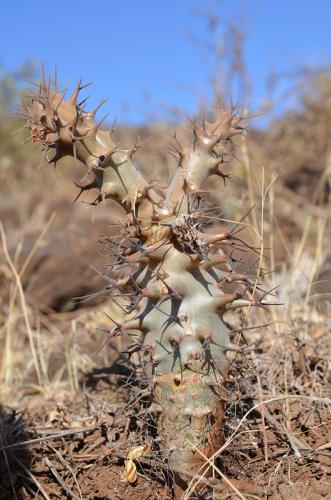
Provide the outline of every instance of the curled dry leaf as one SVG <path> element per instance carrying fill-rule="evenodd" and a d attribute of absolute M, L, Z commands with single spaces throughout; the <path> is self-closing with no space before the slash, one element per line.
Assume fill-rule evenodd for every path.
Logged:
<path fill-rule="evenodd" d="M 137 478 L 137 469 L 134 460 L 137 460 L 148 452 L 149 448 L 148 445 L 142 445 L 136 446 L 131 448 L 128 453 L 125 462 L 125 469 L 122 475 L 122 481 L 128 483 L 132 484 L 136 482 Z"/>
<path fill-rule="evenodd" d="M 127 459 L 130 460 L 136 460 L 138 459 L 147 453 L 149 449 L 148 445 L 146 444 L 147 445 L 142 445 L 134 447 L 130 449 L 127 455 Z"/>

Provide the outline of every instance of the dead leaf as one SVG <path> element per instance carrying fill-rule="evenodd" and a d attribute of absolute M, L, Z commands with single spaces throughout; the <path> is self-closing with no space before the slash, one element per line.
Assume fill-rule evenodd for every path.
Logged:
<path fill-rule="evenodd" d="M 131 484 L 136 482 L 137 478 L 137 469 L 134 460 L 138 459 L 147 453 L 149 449 L 149 445 L 141 445 L 132 448 L 128 451 L 127 455 L 127 459 L 125 461 L 125 469 L 122 475 L 122 481 Z"/>

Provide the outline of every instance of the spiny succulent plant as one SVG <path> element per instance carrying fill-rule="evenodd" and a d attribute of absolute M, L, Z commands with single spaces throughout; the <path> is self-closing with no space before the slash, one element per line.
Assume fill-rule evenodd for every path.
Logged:
<path fill-rule="evenodd" d="M 209 458 L 220 446 L 224 406 L 224 378 L 228 367 L 227 352 L 240 349 L 229 341 L 229 325 L 223 316 L 228 310 L 261 305 L 263 300 L 256 298 L 254 284 L 248 274 L 238 271 L 234 250 L 245 246 L 238 236 L 238 225 L 226 232 L 220 232 L 213 226 L 206 231 L 206 209 L 204 185 L 210 176 L 217 175 L 225 179 L 224 166 L 231 162 L 235 147 L 235 137 L 245 132 L 242 115 L 233 107 L 217 109 L 213 122 L 200 118 L 193 123 L 191 145 L 182 145 L 174 134 L 168 152 L 176 159 L 177 167 L 167 186 L 145 179 L 132 160 L 141 144 L 134 144 L 130 149 L 123 149 L 114 143 L 112 130 L 103 130 L 95 120 L 99 105 L 94 111 L 85 111 L 84 102 L 77 102 L 83 86 L 80 81 L 71 96 L 67 99 L 55 81 L 42 79 L 30 102 L 22 107 L 33 142 L 40 143 L 43 149 L 53 154 L 48 163 L 55 164 L 66 156 L 73 156 L 87 167 L 85 180 L 76 184 L 79 189 L 77 199 L 82 192 L 91 190 L 97 193 L 93 205 L 110 198 L 117 201 L 124 209 L 126 214 L 121 221 L 121 233 L 110 240 L 109 245 L 113 256 L 112 271 L 115 277 L 109 278 L 109 288 L 121 295 L 125 318 L 112 328 L 110 335 L 124 335 L 132 331 L 132 350 L 141 349 L 144 366 L 154 388 L 153 395 L 159 406 L 158 429 L 162 450 L 175 470 L 198 470 L 203 461 L 197 449 Z M 230 283 L 238 285 L 236 291 L 226 294 L 226 286 Z"/>

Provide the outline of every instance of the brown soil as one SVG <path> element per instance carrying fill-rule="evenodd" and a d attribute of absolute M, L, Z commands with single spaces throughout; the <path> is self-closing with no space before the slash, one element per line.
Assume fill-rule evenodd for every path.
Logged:
<path fill-rule="evenodd" d="M 110 369 L 98 369 L 86 375 L 81 391 L 74 397 L 68 393 L 63 393 L 57 402 L 41 399 L 26 411 L 17 413 L 3 407 L 1 434 L 5 452 L 0 459 L 0 498 L 65 498 L 104 499 L 172 499 L 173 493 L 170 484 L 171 480 L 152 434 L 153 417 L 148 409 L 148 399 L 141 398 L 141 389 L 126 368 L 114 362 Z M 264 410 L 254 409 L 242 424 L 240 435 L 231 442 L 216 463 L 224 477 L 202 478 L 203 490 L 197 495 L 198 488 L 193 488 L 190 498 L 208 499 L 214 491 L 215 498 L 239 498 L 234 489 L 240 492 L 243 498 L 302 499 L 310 497 L 314 499 L 331 498 L 331 415 L 328 407 L 318 403 L 307 403 L 299 398 L 290 402 L 291 420 L 285 426 L 283 400 L 264 406 Z M 257 403 L 241 390 L 241 400 L 228 405 L 225 437 L 229 438 L 240 421 L 240 417 Z M 136 462 L 138 473 L 137 481 L 133 484 L 123 482 L 124 464 L 128 449 L 147 443 L 149 452 Z M 190 472 L 187 477 L 189 482 L 193 476 Z"/>

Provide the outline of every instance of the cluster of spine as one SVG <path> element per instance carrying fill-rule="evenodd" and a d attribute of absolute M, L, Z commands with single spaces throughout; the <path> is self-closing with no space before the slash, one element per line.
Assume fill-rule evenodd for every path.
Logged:
<path fill-rule="evenodd" d="M 56 164 L 62 157 L 73 156 L 87 167 L 86 178 L 78 186 L 80 192 L 92 190 L 96 194 L 93 205 L 109 198 L 115 200 L 124 208 L 126 215 L 121 221 L 121 234 L 107 242 L 113 256 L 112 275 L 109 286 L 116 295 L 122 295 L 123 321 L 117 322 L 111 330 L 111 335 L 132 335 L 132 351 L 141 349 L 143 359 L 154 385 L 154 395 L 160 407 L 158 425 L 160 440 L 171 465 L 177 469 L 198 469 L 201 461 L 197 448 L 209 457 L 221 445 L 221 431 L 223 415 L 222 388 L 227 365 L 227 352 L 237 348 L 229 341 L 229 326 L 223 317 L 226 311 L 261 304 L 253 295 L 254 284 L 246 273 L 238 272 L 232 250 L 243 248 L 244 244 L 237 236 L 237 229 L 228 232 L 204 231 L 208 217 L 203 201 L 205 181 L 214 174 L 226 178 L 223 168 L 233 157 L 235 136 L 243 133 L 242 119 L 234 109 L 219 109 L 214 123 L 201 119 L 194 124 L 191 145 L 183 146 L 175 136 L 169 147 L 169 153 L 176 158 L 177 167 L 170 183 L 165 187 L 145 179 L 134 164 L 133 158 L 140 145 L 124 150 L 113 142 L 112 130 L 101 130 L 95 119 L 98 108 L 93 111 L 85 111 L 84 102 L 77 102 L 82 87 L 80 82 L 69 99 L 59 89 L 56 82 L 43 78 L 31 100 L 23 109 L 32 141 L 41 143 L 48 155 L 53 152 L 49 164 Z M 229 283 L 238 284 L 237 291 L 230 293 L 223 291 Z"/>

